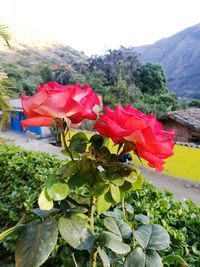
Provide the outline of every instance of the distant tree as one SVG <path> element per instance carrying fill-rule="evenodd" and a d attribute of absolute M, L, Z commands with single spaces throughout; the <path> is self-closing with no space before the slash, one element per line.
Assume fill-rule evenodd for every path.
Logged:
<path fill-rule="evenodd" d="M 76 73 L 73 75 L 72 76 L 69 81 L 69 84 L 73 84 L 82 83 L 80 84 L 85 85 L 87 82 L 86 76 L 84 74 L 80 74 Z"/>
<path fill-rule="evenodd" d="M 151 63 L 147 63 L 143 65 L 141 65 L 141 66 L 138 70 L 136 78 L 136 83 L 143 93 L 154 94 L 166 93 L 168 91 L 167 86 L 167 79 L 165 74 L 164 71 L 160 65 Z"/>
<path fill-rule="evenodd" d="M 137 55 L 138 54 L 131 51 L 131 50 L 127 48 L 122 47 L 118 50 L 108 50 L 106 54 L 102 56 L 99 56 L 91 57 L 89 61 L 88 68 L 87 70 L 90 72 L 98 71 L 103 73 L 106 80 L 105 81 L 106 85 L 116 85 L 120 75 L 121 79 L 126 81 L 128 85 L 132 83 L 134 79 L 135 75 L 135 73 L 140 65 Z"/>
<path fill-rule="evenodd" d="M 156 95 L 146 94 L 142 94 L 139 100 L 138 101 L 134 103 L 134 106 L 142 111 L 147 114 L 151 113 L 156 116 L 159 117 L 171 111 L 172 111 L 176 110 L 180 108 L 180 104 L 176 96 L 176 95 L 170 93 L 166 93 L 164 94 Z"/>
<path fill-rule="evenodd" d="M 40 76 L 41 74 L 42 83 L 46 83 L 52 81 L 53 81 L 52 72 L 47 65 L 42 65 L 40 68 Z"/>
<path fill-rule="evenodd" d="M 77 73 L 73 74 L 69 81 L 70 84 L 74 84 L 81 83 L 83 87 L 86 83 L 89 84 L 92 89 L 96 92 L 100 94 L 104 94 L 106 89 L 105 85 L 104 87 L 105 79 L 104 75 L 100 72 L 89 72 L 89 71 L 84 74 L 81 74 Z"/>
<path fill-rule="evenodd" d="M 52 77 L 53 80 L 58 83 L 64 85 L 69 84 L 69 82 L 72 77 L 75 73 L 75 72 L 72 66 L 70 65 L 65 66 L 61 65 L 63 66 L 59 66 L 59 68 L 53 72 Z"/>
<path fill-rule="evenodd" d="M 200 108 L 200 99 L 194 99 L 192 100 L 188 103 L 188 107 L 191 108 L 191 107 Z"/>

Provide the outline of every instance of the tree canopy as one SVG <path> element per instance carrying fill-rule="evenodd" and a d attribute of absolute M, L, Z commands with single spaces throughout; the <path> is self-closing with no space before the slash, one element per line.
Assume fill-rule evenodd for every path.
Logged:
<path fill-rule="evenodd" d="M 143 93 L 155 94 L 162 93 L 167 93 L 167 79 L 163 69 L 160 65 L 151 63 L 147 63 L 143 65 L 138 69 L 136 83 L 139 87 Z"/>

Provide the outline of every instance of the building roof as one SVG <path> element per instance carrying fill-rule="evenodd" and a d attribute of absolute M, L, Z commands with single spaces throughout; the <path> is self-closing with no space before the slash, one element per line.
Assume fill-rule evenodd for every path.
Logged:
<path fill-rule="evenodd" d="M 200 131 L 200 108 L 189 108 L 191 109 L 181 110 L 170 112 L 161 118 L 161 121 L 165 119 L 171 119 L 183 125 L 185 125 L 196 130 Z"/>
<path fill-rule="evenodd" d="M 22 107 L 21 100 L 19 99 L 10 99 L 11 109 L 15 111 L 22 111 Z"/>

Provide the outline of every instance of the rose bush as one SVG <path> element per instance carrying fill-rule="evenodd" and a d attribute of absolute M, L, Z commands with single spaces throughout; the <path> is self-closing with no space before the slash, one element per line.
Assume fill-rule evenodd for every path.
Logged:
<path fill-rule="evenodd" d="M 168 132 L 163 130 L 162 124 L 158 122 L 156 118 L 151 114 L 147 116 L 139 110 L 135 109 L 130 105 L 123 109 L 119 104 L 113 112 L 109 107 L 105 107 L 105 114 L 100 116 L 100 121 L 97 121 L 95 125 L 96 130 L 101 134 L 112 139 L 115 144 L 120 144 L 127 143 L 126 152 L 133 150 L 133 152 L 143 159 L 147 160 L 150 167 L 156 168 L 157 171 L 162 171 L 164 162 L 163 160 L 173 155 L 173 147 L 174 145 L 172 140 L 174 135 L 173 131 Z"/>
<path fill-rule="evenodd" d="M 128 191 L 142 189 L 143 179 L 140 173 L 133 164 L 120 163 L 120 158 L 132 149 L 136 155 L 149 161 L 149 166 L 154 167 L 159 171 L 163 170 L 164 159 L 173 154 L 173 133 L 164 131 L 161 124 L 151 115 L 146 115 L 130 106 L 123 108 L 119 106 L 113 111 L 106 107 L 104 115 L 100 115 L 100 119 L 96 122 L 95 127 L 101 135 L 95 134 L 88 138 L 86 134 L 82 132 L 74 135 L 69 139 L 68 133 L 70 126 L 77 126 L 85 119 L 95 120 L 97 116 L 94 111 L 95 105 L 101 105 L 97 96 L 87 84 L 83 90 L 80 84 L 64 86 L 51 82 L 37 88 L 38 92 L 33 96 L 22 95 L 21 99 L 24 111 L 28 118 L 22 122 L 23 127 L 30 126 L 48 126 L 55 123 L 61 130 L 63 148 L 62 153 L 71 157 L 58 171 L 47 178 L 41 191 L 38 201 L 39 207 L 31 211 L 39 218 L 26 222 L 23 217 L 17 225 L 0 234 L 0 242 L 14 231 L 22 231 L 16 246 L 15 255 L 16 267 L 39 267 L 44 263 L 60 242 L 65 245 L 68 252 L 65 254 L 67 266 L 94 267 L 102 265 L 108 267 L 112 266 L 141 267 L 145 266 L 154 267 L 163 267 L 158 251 L 166 249 L 170 243 L 170 239 L 166 230 L 159 225 L 149 223 L 149 219 L 142 220 L 139 225 L 133 218 L 133 208 L 125 203 L 125 196 Z M 118 147 L 118 152 L 114 155 L 109 149 L 106 136 L 111 138 Z M 116 206 L 120 208 L 117 216 L 113 211 Z M 84 194 L 78 194 L 80 189 Z"/>
<path fill-rule="evenodd" d="M 79 126 L 84 119 L 96 120 L 96 114 L 93 109 L 96 105 L 100 105 L 100 101 L 98 97 L 89 86 L 87 83 L 83 89 L 80 84 L 72 85 L 67 85 L 63 86 L 54 82 L 50 82 L 48 83 L 37 87 L 38 92 L 34 96 L 21 95 L 21 100 L 23 108 L 25 114 L 28 118 L 21 122 L 24 129 L 25 128 L 30 125 L 33 126 L 49 126 L 57 122 L 59 125 L 59 120 L 65 120 L 74 127 Z"/>

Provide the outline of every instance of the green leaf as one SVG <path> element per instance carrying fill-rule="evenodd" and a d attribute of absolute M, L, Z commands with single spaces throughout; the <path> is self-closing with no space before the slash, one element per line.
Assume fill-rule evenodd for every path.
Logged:
<path fill-rule="evenodd" d="M 126 239 L 130 238 L 132 234 L 132 230 L 130 226 L 122 220 L 115 218 L 108 217 L 104 219 L 104 225 L 108 230 L 122 238 Z"/>
<path fill-rule="evenodd" d="M 121 199 L 119 187 L 112 184 L 110 186 L 110 192 L 113 199 L 116 203 L 119 203 Z"/>
<path fill-rule="evenodd" d="M 42 219 L 44 219 L 53 214 L 59 212 L 59 209 L 54 208 L 49 210 L 42 210 L 38 208 L 34 209 L 30 211 L 32 212 L 38 216 Z"/>
<path fill-rule="evenodd" d="M 108 211 L 104 212 L 104 215 L 110 217 L 121 219 L 123 217 L 123 213 L 120 209 L 116 208 L 112 211 Z"/>
<path fill-rule="evenodd" d="M 100 257 L 103 263 L 103 266 L 106 267 L 110 267 L 110 260 L 106 253 L 104 249 L 101 249 L 99 246 L 97 250 Z"/>
<path fill-rule="evenodd" d="M 67 178 L 78 172 L 79 172 L 81 166 L 81 162 L 77 160 L 75 161 L 70 161 L 65 164 L 62 168 L 58 169 L 57 174 L 62 176 L 62 178 Z"/>
<path fill-rule="evenodd" d="M 39 208 L 42 210 L 51 210 L 53 207 L 53 200 L 52 200 L 46 196 L 48 195 L 46 193 L 45 195 L 45 190 L 43 189 L 39 196 L 38 201 Z"/>
<path fill-rule="evenodd" d="M 126 178 L 124 179 L 132 184 L 137 182 L 138 176 L 136 172 L 134 171 L 132 171 L 129 176 L 125 177 Z"/>
<path fill-rule="evenodd" d="M 82 174 L 79 172 L 76 173 L 70 177 L 69 181 L 68 182 L 69 187 L 80 187 L 87 183 L 87 181 L 88 175 L 86 174 Z"/>
<path fill-rule="evenodd" d="M 161 259 L 159 255 L 156 251 L 146 251 L 146 255 L 144 252 L 141 247 L 137 247 L 137 248 L 131 251 L 128 255 L 125 261 L 124 267 L 163 267 L 163 265 Z"/>
<path fill-rule="evenodd" d="M 70 218 L 65 218 L 61 217 L 59 220 L 59 226 L 58 224 L 60 234 L 67 243 L 74 248 L 80 250 L 86 250 L 91 251 L 95 243 L 95 238 L 86 220 L 78 216 L 74 216 Z"/>
<path fill-rule="evenodd" d="M 88 139 L 87 135 L 83 132 L 80 132 L 72 136 L 71 140 L 74 140 L 72 141 L 77 140 L 81 140 L 87 142 L 88 140 Z"/>
<path fill-rule="evenodd" d="M 142 189 L 144 180 L 142 175 L 140 174 L 138 174 L 137 179 L 132 185 L 132 188 L 133 190 Z"/>
<path fill-rule="evenodd" d="M 128 213 L 133 214 L 134 214 L 134 210 L 133 206 L 129 204 L 125 204 L 125 208 Z"/>
<path fill-rule="evenodd" d="M 127 257 L 125 261 L 124 267 L 145 267 L 145 255 L 143 251 L 143 250 L 139 247 L 135 249 L 130 252 Z"/>
<path fill-rule="evenodd" d="M 91 144 L 95 147 L 94 148 L 98 150 L 99 149 L 103 146 L 104 142 L 104 137 L 98 134 L 93 135 L 90 139 L 90 143 L 93 143 Z"/>
<path fill-rule="evenodd" d="M 17 242 L 15 254 L 16 267 L 37 267 L 42 265 L 46 261 L 54 247 L 57 241 L 58 234 L 57 223 L 54 219 L 49 219 L 42 223 L 36 222 L 29 223 L 22 233 L 18 242 Z"/>
<path fill-rule="evenodd" d="M 78 154 L 79 153 L 74 150 L 70 149 L 70 151 L 68 151 L 64 149 L 60 151 L 62 152 L 61 153 L 69 158 L 71 158 L 72 155 L 73 159 L 80 159 L 80 155 Z"/>
<path fill-rule="evenodd" d="M 60 180 L 59 180 L 55 177 L 52 176 L 48 178 L 45 184 L 45 187 L 46 191 L 50 198 L 56 201 L 59 201 L 65 199 L 67 196 L 69 191 L 69 187 L 68 186 L 64 181 Z"/>
<path fill-rule="evenodd" d="M 192 250 L 195 254 L 200 256 L 200 249 L 199 251 L 198 247 L 200 244 L 200 243 L 196 242 L 192 245 Z"/>
<path fill-rule="evenodd" d="M 148 224 L 150 220 L 149 217 L 142 214 L 139 214 L 135 216 L 135 220 L 138 222 L 139 222 L 143 224 Z"/>
<path fill-rule="evenodd" d="M 169 264 L 173 263 L 171 264 L 179 263 L 181 267 L 187 267 L 188 265 L 182 257 L 178 255 L 169 255 L 163 258 L 163 263 Z"/>
<path fill-rule="evenodd" d="M 118 254 L 125 254 L 129 252 L 130 251 L 130 247 L 126 244 L 122 242 L 122 240 L 119 236 L 107 231 L 103 231 L 100 235 L 99 238 L 99 242 L 101 247 L 105 246 L 112 250 L 114 252 Z"/>
<path fill-rule="evenodd" d="M 97 210 L 98 214 L 102 214 L 103 213 L 109 209 L 113 203 L 113 201 L 109 192 L 108 192 L 104 195 L 100 195 L 97 199 Z"/>
<path fill-rule="evenodd" d="M 99 196 L 103 194 L 103 195 L 107 193 L 108 192 L 110 187 L 108 182 L 100 180 L 101 181 L 97 181 L 94 186 L 92 190 L 92 194 L 98 197 Z"/>
<path fill-rule="evenodd" d="M 122 186 L 124 182 L 124 181 L 123 177 L 119 174 L 117 173 L 115 173 L 111 175 L 110 180 L 111 183 L 117 186 Z"/>
<path fill-rule="evenodd" d="M 17 229 L 24 226 L 23 224 L 19 224 L 15 225 L 15 226 L 8 229 L 0 233 L 0 243 L 2 243 L 6 237 L 10 235 Z"/>
<path fill-rule="evenodd" d="M 168 247 L 170 243 L 170 239 L 169 235 L 165 229 L 159 225 L 153 224 L 151 225 L 144 225 L 140 227 L 133 233 L 135 238 L 137 241 L 141 246 L 144 249 L 161 250 L 166 248 Z"/>
<path fill-rule="evenodd" d="M 131 182 L 128 182 L 126 180 L 122 186 L 120 186 L 120 191 L 122 192 L 126 192 L 130 190 L 130 188 L 131 190 L 133 186 Z"/>
<path fill-rule="evenodd" d="M 84 153 L 86 149 L 88 141 L 88 139 L 85 133 L 78 133 L 76 134 L 71 138 L 70 143 L 70 150 L 73 151 L 77 152 L 78 153 Z"/>
<path fill-rule="evenodd" d="M 74 166 L 77 167 L 75 170 L 73 166 L 74 172 L 72 175 L 71 174 L 68 183 L 69 186 L 77 186 L 79 187 L 85 184 L 96 175 L 96 169 L 93 165 L 93 161 L 89 158 L 85 156 L 83 156 L 80 161 L 75 161 Z M 95 171 L 95 175 L 94 173 Z"/>

